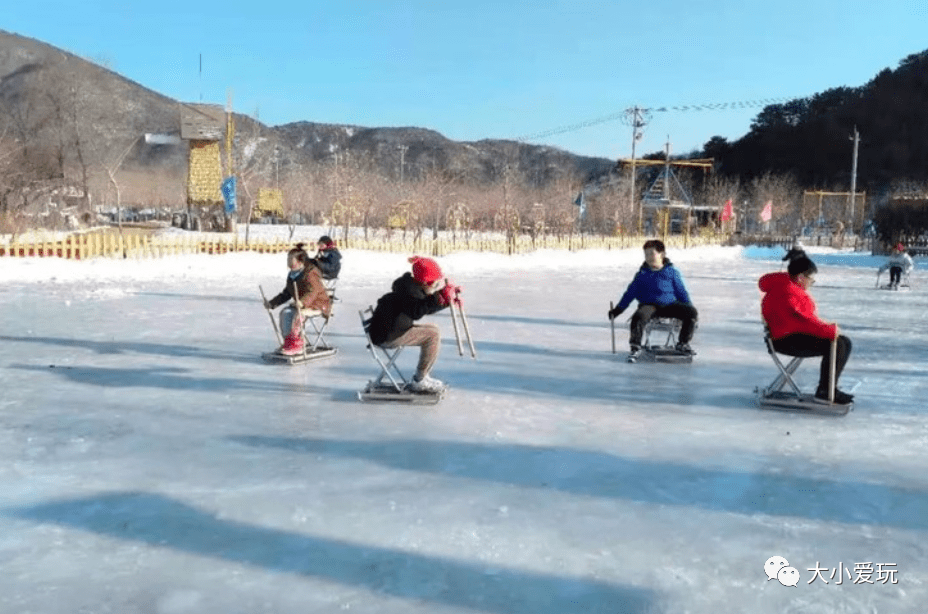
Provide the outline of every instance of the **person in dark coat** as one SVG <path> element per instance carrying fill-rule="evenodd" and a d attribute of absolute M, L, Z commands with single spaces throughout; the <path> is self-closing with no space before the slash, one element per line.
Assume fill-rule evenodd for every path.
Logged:
<path fill-rule="evenodd" d="M 648 322 L 654 317 L 679 319 L 682 324 L 676 349 L 681 352 L 690 354 L 694 353 L 689 344 L 692 338 L 698 317 L 698 313 L 692 302 L 685 286 L 681 275 L 666 256 L 664 243 L 659 240 L 649 240 L 643 246 L 645 260 L 618 303 L 608 314 L 609 318 L 613 319 L 625 311 L 634 299 L 638 301 L 638 307 L 631 320 L 629 362 L 636 362 L 640 356 L 643 333 Z"/>
<path fill-rule="evenodd" d="M 437 262 L 429 258 L 415 256 L 409 259 L 412 264 L 412 273 L 408 272 L 393 281 L 391 291 L 379 298 L 370 322 L 369 333 L 373 344 L 386 348 L 392 348 L 404 346 L 420 346 L 420 353 L 416 371 L 410 387 L 417 392 L 440 392 L 445 384 L 429 375 L 438 357 L 440 342 L 440 328 L 434 323 L 416 324 L 418 320 L 427 315 L 435 313 L 449 306 L 453 300 L 458 300 L 459 287 L 452 284 L 445 279 Z"/>
<path fill-rule="evenodd" d="M 806 253 L 800 240 L 796 239 L 791 247 L 780 261 L 788 263 L 798 258 L 803 257 L 807 257 Z"/>
<path fill-rule="evenodd" d="M 317 242 L 317 252 L 315 256 L 312 260 L 320 270 L 323 278 L 329 280 L 337 278 L 340 272 L 341 264 L 341 255 L 334 241 L 328 235 L 322 235 Z"/>

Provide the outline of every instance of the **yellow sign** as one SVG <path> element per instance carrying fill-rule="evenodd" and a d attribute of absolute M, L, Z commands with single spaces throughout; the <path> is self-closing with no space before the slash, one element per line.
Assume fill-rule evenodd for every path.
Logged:
<path fill-rule="evenodd" d="M 282 193 L 280 189 L 263 188 L 259 188 L 258 202 L 254 210 L 252 217 L 256 218 L 273 215 L 280 218 L 284 217 L 284 213 L 282 203 Z"/>

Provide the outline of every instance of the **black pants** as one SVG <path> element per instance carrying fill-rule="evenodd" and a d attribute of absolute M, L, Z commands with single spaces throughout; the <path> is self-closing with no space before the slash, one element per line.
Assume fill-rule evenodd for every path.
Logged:
<path fill-rule="evenodd" d="M 774 349 L 779 353 L 791 356 L 806 357 L 822 356 L 820 371 L 819 390 L 827 391 L 830 378 L 830 362 L 831 340 L 825 339 L 804 334 L 794 334 L 773 341 Z M 849 357 L 852 349 L 851 340 L 842 334 L 837 337 L 835 387 Z"/>
<path fill-rule="evenodd" d="M 671 318 L 680 320 L 682 324 L 678 342 L 687 344 L 692 338 L 698 316 L 697 310 L 691 305 L 679 303 L 673 303 L 665 306 L 660 306 L 649 304 L 640 304 L 632 317 L 630 335 L 630 345 L 634 347 L 640 347 L 645 327 L 652 318 Z"/>
<path fill-rule="evenodd" d="M 902 271 L 903 271 L 902 267 L 893 265 L 889 268 L 890 275 L 890 284 L 900 283 L 901 279 Z"/>

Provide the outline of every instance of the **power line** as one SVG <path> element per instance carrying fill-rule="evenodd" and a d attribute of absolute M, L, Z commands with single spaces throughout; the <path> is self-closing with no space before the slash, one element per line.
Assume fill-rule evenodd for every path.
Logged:
<path fill-rule="evenodd" d="M 640 107 L 639 111 L 650 113 L 729 110 L 755 108 L 761 108 L 774 104 L 792 101 L 800 98 L 793 97 L 791 98 L 771 98 L 741 101 L 653 107 Z M 525 142 L 537 140 L 551 136 L 573 132 L 592 126 L 606 123 L 627 117 L 630 108 L 603 116 L 519 137 L 513 140 Z"/>

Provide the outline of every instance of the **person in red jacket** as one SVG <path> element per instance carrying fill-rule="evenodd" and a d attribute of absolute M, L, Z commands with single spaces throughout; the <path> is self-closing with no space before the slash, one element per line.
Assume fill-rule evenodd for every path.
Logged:
<path fill-rule="evenodd" d="M 779 353 L 791 356 L 807 357 L 822 356 L 819 382 L 815 398 L 827 403 L 829 394 L 831 344 L 834 339 L 837 343 L 834 402 L 847 405 L 854 397 L 837 389 L 837 381 L 849 357 L 852 347 L 851 341 L 845 336 L 840 334 L 837 324 L 828 324 L 818 318 L 815 303 L 807 291 L 814 282 L 817 266 L 807 257 L 802 256 L 790 261 L 787 272 L 770 273 L 761 277 L 758 284 L 761 291 L 765 293 L 761 303 L 762 316 L 767 326 L 775 350 Z"/>

